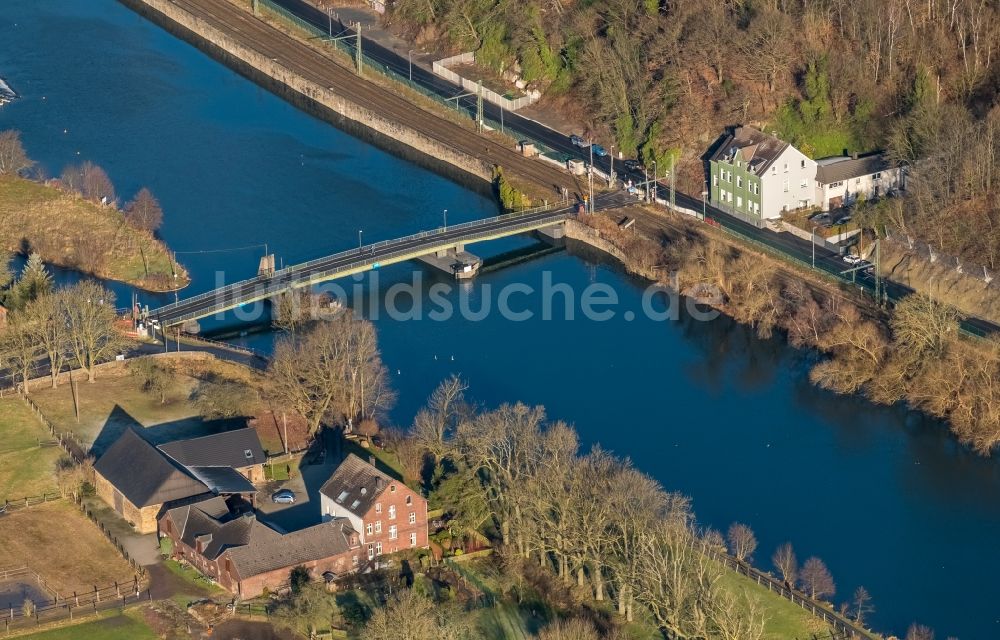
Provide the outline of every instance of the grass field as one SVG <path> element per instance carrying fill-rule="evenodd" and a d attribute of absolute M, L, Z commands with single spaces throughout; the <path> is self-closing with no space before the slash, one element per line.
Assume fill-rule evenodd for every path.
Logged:
<path fill-rule="evenodd" d="M 113 207 L 106 207 L 87 201 L 80 197 L 40 183 L 13 176 L 0 176 L 0 246 L 7 250 L 22 251 L 26 246 L 39 252 L 46 262 L 77 269 L 102 277 L 131 283 L 145 288 L 163 290 L 186 284 L 189 280 L 181 267 L 176 267 L 179 274 L 176 283 L 172 275 L 174 268 L 168 250 L 162 242 L 125 224 L 123 214 Z"/>
<path fill-rule="evenodd" d="M 58 491 L 55 476 L 56 464 L 63 452 L 61 448 L 52 445 L 53 440 L 18 396 L 0 399 L 0 501 Z"/>
<path fill-rule="evenodd" d="M 0 566 L 27 565 L 42 576 L 50 587 L 62 594 L 91 589 L 96 585 L 103 587 L 116 581 L 131 580 L 134 572 L 103 534 L 71 502 L 59 501 L 15 511 L 0 518 Z"/>
<path fill-rule="evenodd" d="M 750 597 L 757 598 L 764 608 L 766 617 L 765 640 L 790 640 L 811 638 L 813 634 L 820 633 L 828 628 L 826 624 L 805 610 L 750 580 L 750 579 L 731 571 L 726 571 L 723 578 L 725 585 L 736 592 L 746 592 Z"/>
<path fill-rule="evenodd" d="M 32 393 L 32 398 L 45 414 L 59 429 L 73 432 L 85 445 L 93 445 L 104 431 L 109 431 L 100 439 L 104 449 L 128 425 L 137 423 L 146 427 L 168 424 L 170 429 L 180 431 L 201 421 L 188 398 L 196 383 L 195 379 L 180 377 L 167 394 L 167 401 L 161 404 L 158 396 L 143 391 L 137 378 L 126 371 L 98 373 L 95 383 L 81 382 L 77 385 L 80 397 L 80 422 L 75 419 L 71 387 L 66 383 L 55 389 L 40 389 Z"/>
<path fill-rule="evenodd" d="M 21 636 L 22 640 L 155 640 L 161 637 L 139 619 L 138 615 L 131 612 L 123 615 L 118 614 L 78 625 L 49 630 L 25 636 Z"/>

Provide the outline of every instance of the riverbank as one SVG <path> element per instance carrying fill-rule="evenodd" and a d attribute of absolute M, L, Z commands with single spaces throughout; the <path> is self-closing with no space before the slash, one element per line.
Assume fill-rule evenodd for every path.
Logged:
<path fill-rule="evenodd" d="M 187 271 L 175 262 L 170 251 L 164 243 L 149 233 L 126 224 L 122 212 L 113 206 L 104 206 L 53 186 L 15 176 L 0 176 L 0 246 L 7 250 L 23 254 L 38 252 L 46 263 L 75 270 L 99 278 L 123 282 L 147 291 L 162 292 L 184 288 L 190 281 Z"/>
<path fill-rule="evenodd" d="M 859 394 L 876 403 L 890 405 L 901 402 L 928 415 L 946 421 L 953 435 L 981 455 L 991 455 L 1000 443 L 1000 390 L 993 382 L 1000 377 L 1000 344 L 994 339 L 969 339 L 959 335 L 957 317 L 950 308 L 918 294 L 908 297 L 889 313 L 848 290 L 765 254 L 746 248 L 716 229 L 667 212 L 638 208 L 622 211 L 643 220 L 636 233 L 622 231 L 608 216 L 593 216 L 568 226 L 568 236 L 587 242 L 617 258 L 629 272 L 665 284 L 666 275 L 682 294 L 695 295 L 767 339 L 777 332 L 792 346 L 818 350 L 824 357 L 809 371 L 812 384 L 842 394 Z"/>
<path fill-rule="evenodd" d="M 438 170 L 444 165 L 488 187 L 493 179 L 494 167 L 499 166 L 520 185 L 532 185 L 535 191 L 554 201 L 561 187 L 580 193 L 580 185 L 568 172 L 521 155 L 515 150 L 424 110 L 411 100 L 392 92 L 348 68 L 334 51 L 327 53 L 255 17 L 247 10 L 228 3 L 206 7 L 198 0 L 176 3 L 163 0 L 121 0 L 125 5 L 200 48 L 277 95 L 355 134 L 359 127 L 366 131 L 360 136 L 394 152 L 401 144 L 424 156 L 423 163 Z"/>

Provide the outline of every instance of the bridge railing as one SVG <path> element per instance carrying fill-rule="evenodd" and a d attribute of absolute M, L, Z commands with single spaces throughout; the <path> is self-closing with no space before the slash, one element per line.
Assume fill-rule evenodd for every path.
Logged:
<path fill-rule="evenodd" d="M 372 250 L 430 237 L 444 233 L 471 229 L 476 227 L 485 226 L 498 222 L 512 220 L 529 215 L 550 210 L 554 212 L 566 208 L 555 205 L 546 205 L 539 207 L 462 223 L 420 232 L 406 236 L 365 245 L 359 249 L 350 249 L 294 265 L 276 271 L 266 279 L 270 280 L 299 271 L 304 270 L 326 261 L 355 254 L 361 255 Z M 254 282 L 265 281 L 261 276 L 243 280 L 163 306 L 152 312 L 154 316 L 190 303 L 219 297 L 229 291 L 235 290 Z"/>
<path fill-rule="evenodd" d="M 227 299 L 226 294 L 234 291 L 241 286 L 253 282 L 267 283 L 265 287 L 253 289 L 254 300 L 266 298 L 286 290 L 291 286 L 289 282 L 279 280 L 277 271 L 274 276 L 264 279 L 248 279 L 187 300 L 186 303 L 198 299 L 213 299 L 217 302 L 208 309 L 202 309 L 171 319 L 171 324 L 177 324 L 194 319 L 240 304 L 236 299 Z M 307 263 L 282 270 L 286 272 L 290 269 L 307 272 L 309 276 L 308 280 L 317 281 L 330 279 L 337 274 L 367 267 L 372 264 L 371 258 L 363 258 L 366 253 L 353 250 L 323 258 L 323 262 L 338 255 L 357 255 L 362 258 L 334 268 L 320 270 L 314 273 L 309 273 L 306 267 Z M 485 226 L 482 222 L 503 220 L 509 221 L 515 218 L 523 217 L 523 214 L 508 214 L 472 223 L 464 223 L 466 229 L 470 226 Z M 407 248 L 378 256 L 379 261 L 391 260 L 399 257 L 412 255 L 413 249 Z M 405 239 L 377 243 L 382 246 L 410 239 L 416 239 L 438 235 L 442 232 L 438 230 L 433 232 L 424 232 L 410 236 Z M 549 218 L 525 220 L 524 229 L 531 228 L 538 224 L 550 222 Z M 562 211 L 553 211 L 552 222 L 560 215 L 567 215 Z M 520 229 L 523 225 L 515 225 L 513 229 Z M 165 307 L 155 313 L 169 309 Z M 449 242 L 456 241 L 453 237 Z"/>

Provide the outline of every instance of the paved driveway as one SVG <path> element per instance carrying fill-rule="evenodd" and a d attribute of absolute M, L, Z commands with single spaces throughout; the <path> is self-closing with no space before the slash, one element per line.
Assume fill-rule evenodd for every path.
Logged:
<path fill-rule="evenodd" d="M 324 431 L 324 445 L 326 452 L 323 462 L 319 464 L 302 464 L 297 470 L 295 477 L 282 483 L 273 483 L 260 493 L 258 510 L 261 519 L 270 522 L 287 531 L 293 531 L 319 523 L 322 518 L 319 490 L 339 464 L 338 446 L 339 434 Z M 271 496 L 275 491 L 286 488 L 292 490 L 296 496 L 296 502 L 292 504 L 276 504 L 271 501 Z M 304 460 L 309 460 L 308 454 Z"/>

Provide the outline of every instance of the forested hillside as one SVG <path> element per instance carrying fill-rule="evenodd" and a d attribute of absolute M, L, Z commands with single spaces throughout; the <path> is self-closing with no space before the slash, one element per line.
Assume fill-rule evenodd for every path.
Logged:
<path fill-rule="evenodd" d="M 727 125 L 750 122 L 774 131 L 814 157 L 883 148 L 913 165 L 913 185 L 907 203 L 870 212 L 870 219 L 902 226 L 943 248 L 995 268 L 1000 260 L 1000 214 L 988 196 L 1000 146 L 996 97 L 1000 78 L 995 58 L 1000 44 L 1000 7 L 992 0 L 397 0 L 388 20 L 417 43 L 457 51 L 476 50 L 478 62 L 498 72 L 514 69 L 533 87 L 543 90 L 547 105 L 568 110 L 604 144 L 663 167 L 668 154 L 677 153 L 682 187 L 700 193 L 702 177 L 701 156 Z"/>

